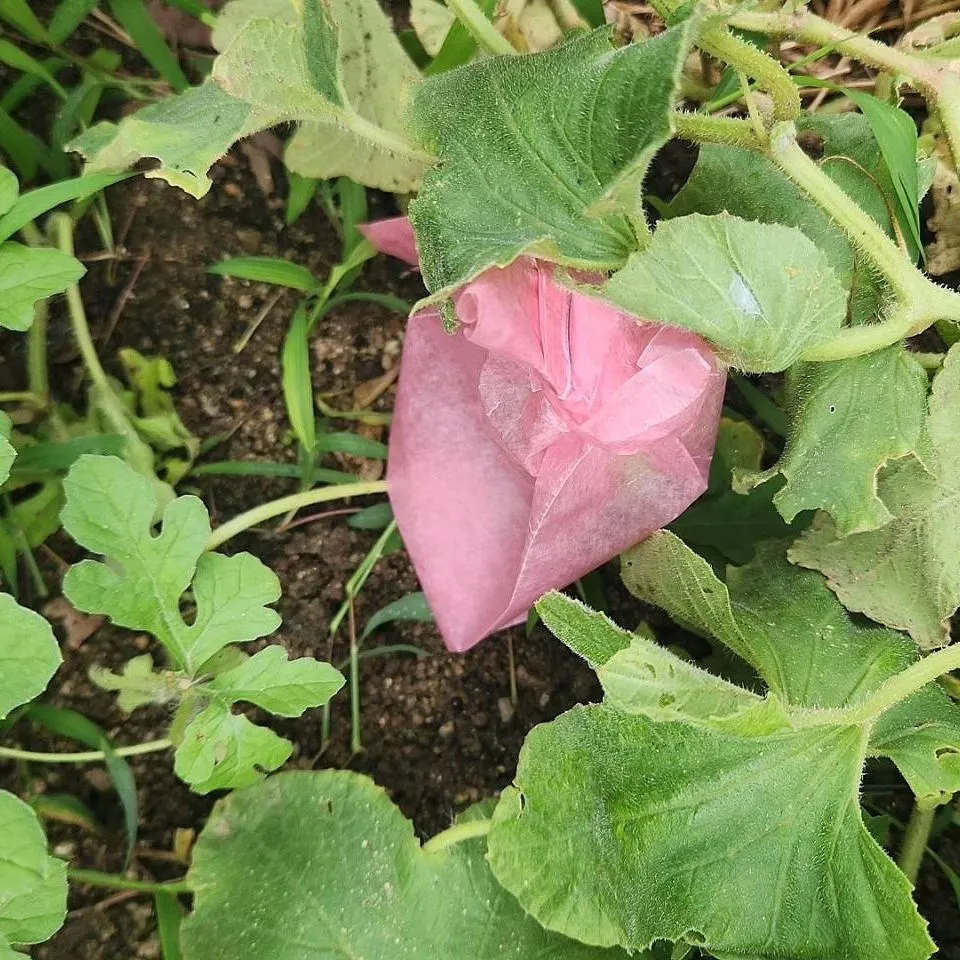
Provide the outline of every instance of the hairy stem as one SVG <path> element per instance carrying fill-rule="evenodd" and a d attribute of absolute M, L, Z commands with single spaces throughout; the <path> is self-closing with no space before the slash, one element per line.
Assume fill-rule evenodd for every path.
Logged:
<path fill-rule="evenodd" d="M 448 0 L 448 6 L 453 11 L 457 18 L 483 50 L 492 55 L 514 55 L 519 53 L 506 38 L 498 32 L 479 7 L 473 0 Z"/>
<path fill-rule="evenodd" d="M 799 89 L 783 66 L 763 51 L 732 33 L 725 27 L 706 30 L 697 45 L 708 54 L 729 64 L 740 72 L 753 78 L 758 86 L 770 95 L 773 105 L 774 120 L 794 120 L 801 115 L 801 102 Z"/>
<path fill-rule="evenodd" d="M 349 484 L 340 484 L 295 494 L 262 504 L 233 518 L 213 531 L 207 543 L 207 550 L 214 550 L 232 538 L 271 519 L 308 506 L 353 497 L 386 493 L 388 488 L 386 481 L 372 481 Z"/>
<path fill-rule="evenodd" d="M 193 891 L 188 881 L 184 880 L 157 883 L 130 879 L 126 877 L 92 870 L 78 869 L 69 869 L 68 874 L 68 879 L 75 883 L 111 889 L 152 893 L 163 892 L 173 894 L 187 894 Z"/>
<path fill-rule="evenodd" d="M 427 853 L 437 853 L 461 842 L 485 836 L 489 833 L 492 826 L 492 820 L 483 819 L 459 823 L 443 831 L 424 844 L 423 851 Z"/>
<path fill-rule="evenodd" d="M 936 806 L 922 806 L 916 803 L 907 826 L 902 847 L 899 854 L 898 863 L 901 869 L 911 883 L 915 884 L 926 849 L 934 819 L 936 810 Z"/>
<path fill-rule="evenodd" d="M 939 112 L 955 163 L 960 162 L 960 77 L 953 73 L 946 62 L 941 63 L 916 56 L 852 31 L 808 12 L 793 13 L 785 11 L 769 13 L 745 11 L 733 13 L 727 21 L 732 27 L 777 36 L 787 36 L 804 43 L 831 47 L 840 53 L 862 63 L 907 77 L 916 88 L 934 103 Z"/>
<path fill-rule="evenodd" d="M 27 762 L 50 763 L 78 763 L 101 762 L 107 759 L 107 754 L 101 751 L 92 751 L 72 753 L 53 753 L 35 752 L 0 746 L 0 758 Z M 116 755 L 122 757 L 138 756 L 169 749 L 173 745 L 168 738 L 124 747 L 120 747 L 112 752 Z"/>

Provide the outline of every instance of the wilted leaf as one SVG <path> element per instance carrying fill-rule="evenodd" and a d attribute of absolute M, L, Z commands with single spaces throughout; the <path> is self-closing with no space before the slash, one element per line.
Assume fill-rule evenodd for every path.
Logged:
<path fill-rule="evenodd" d="M 35 302 L 64 291 L 87 271 L 79 261 L 55 249 L 27 247 L 11 241 L 0 244 L 0 326 L 17 331 L 26 331 L 33 323 Z"/>
<path fill-rule="evenodd" d="M 794 363 L 804 351 L 824 341 L 840 329 L 846 312 L 846 295 L 826 256 L 799 230 L 777 224 L 762 224 L 723 214 L 709 216 L 696 214 L 660 223 L 648 248 L 631 256 L 626 266 L 605 283 L 604 294 L 619 306 L 647 320 L 680 326 L 705 336 L 734 367 L 755 372 L 780 371 Z"/>
<path fill-rule="evenodd" d="M 373 0 L 334 3 L 332 12 L 322 0 L 305 0 L 302 18 L 268 8 L 274 16 L 249 16 L 249 6 L 234 19 L 246 21 L 233 33 L 220 31 L 219 40 L 229 39 L 205 84 L 143 109 L 117 125 L 100 122 L 70 144 L 87 158 L 90 171 L 125 169 L 144 156 L 158 159 L 161 166 L 148 172 L 199 197 L 209 190 L 208 168 L 239 139 L 282 122 L 294 120 L 322 124 L 329 142 L 334 140 L 351 176 L 387 190 L 413 185 L 421 168 L 430 158 L 406 144 L 398 129 L 403 81 L 417 74 L 396 39 L 385 32 L 387 21 Z M 340 70 L 347 58 L 370 55 L 371 43 L 381 57 L 368 75 L 362 70 Z M 396 70 L 385 64 L 387 50 L 395 63 L 403 60 L 408 71 L 397 81 Z M 369 84 L 362 89 L 363 102 L 351 102 L 355 82 Z M 377 109 L 371 109 L 375 89 Z"/>
<path fill-rule="evenodd" d="M 434 295 L 449 290 L 494 264 L 505 266 L 525 252 L 576 267 L 608 269 L 621 265 L 637 245 L 632 226 L 622 207 L 607 201 L 622 197 L 627 214 L 643 216 L 638 204 L 639 184 L 653 155 L 670 136 L 678 73 L 690 47 L 690 24 L 672 29 L 645 43 L 614 48 L 610 29 L 601 29 L 544 53 L 521 57 L 488 59 L 428 79 L 415 90 L 411 114 L 412 131 L 441 161 L 426 174 L 420 196 L 410 204 L 410 218 L 416 230 L 424 280 Z M 563 96 L 557 96 L 556 76 L 563 76 Z M 628 114 L 631 122 L 624 127 L 617 118 Z"/>
<path fill-rule="evenodd" d="M 142 706 L 153 703 L 162 704 L 176 701 L 180 695 L 175 674 L 154 671 L 153 659 L 150 654 L 143 654 L 126 662 L 119 674 L 98 666 L 91 667 L 89 674 L 91 682 L 101 689 L 118 694 L 117 704 L 122 711 L 129 713 Z"/>
<path fill-rule="evenodd" d="M 381 789 L 361 775 L 344 771 L 285 773 L 218 803 L 195 847 L 189 881 L 196 892 L 194 911 L 183 925 L 184 951 L 193 960 L 294 960 L 308 956 L 342 956 L 417 960 L 627 960 L 624 952 L 598 950 L 542 930 L 497 884 L 484 860 L 484 840 L 475 838 L 438 852 L 424 852 L 411 825 Z"/>
<path fill-rule="evenodd" d="M 835 523 L 824 515 L 790 550 L 791 561 L 822 571 L 844 605 L 891 627 L 907 630 L 921 647 L 929 649 L 949 642 L 949 619 L 960 603 L 960 515 L 955 507 L 960 494 L 960 439 L 955 424 L 960 402 L 960 347 L 954 346 L 935 379 L 926 422 L 926 437 L 919 454 L 892 464 L 879 475 L 878 496 L 894 519 L 879 529 L 840 538 Z"/>

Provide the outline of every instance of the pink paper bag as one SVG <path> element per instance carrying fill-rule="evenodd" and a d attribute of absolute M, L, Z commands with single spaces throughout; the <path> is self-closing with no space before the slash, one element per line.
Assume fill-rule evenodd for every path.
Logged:
<path fill-rule="evenodd" d="M 695 334 L 642 322 L 602 302 L 561 286 L 550 263 L 523 257 L 505 269 L 491 268 L 457 293 L 458 333 L 446 334 L 437 310 L 424 310 L 411 317 L 406 334 L 387 465 L 391 501 L 400 531 L 448 648 L 463 652 L 497 629 L 522 621 L 533 603 L 549 589 L 563 587 L 669 523 L 705 490 L 726 378 L 711 350 Z M 404 217 L 365 226 L 365 235 L 378 247 L 414 263 L 416 249 L 412 231 Z"/>

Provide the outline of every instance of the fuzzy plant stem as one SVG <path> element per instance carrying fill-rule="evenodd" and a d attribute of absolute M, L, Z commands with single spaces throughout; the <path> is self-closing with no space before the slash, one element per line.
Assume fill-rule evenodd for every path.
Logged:
<path fill-rule="evenodd" d="M 906 828 L 903 844 L 898 857 L 898 864 L 910 883 L 915 885 L 926 849 L 935 817 L 936 807 L 917 804 L 914 808 Z"/>
<path fill-rule="evenodd" d="M 214 550 L 232 538 L 276 517 L 313 505 L 353 497 L 387 493 L 388 487 L 386 481 L 371 481 L 348 484 L 339 484 L 294 494 L 262 504 L 235 517 L 231 520 L 215 529 L 207 543 L 206 550 Z"/>
<path fill-rule="evenodd" d="M 490 832 L 492 825 L 492 819 L 480 819 L 456 824 L 438 834 L 424 844 L 423 849 L 424 853 L 438 853 L 458 843 L 468 840 L 486 836 Z"/>
<path fill-rule="evenodd" d="M 94 751 L 70 753 L 50 753 L 27 751 L 14 748 L 0 747 L 0 758 L 26 762 L 49 763 L 80 763 L 101 762 L 107 760 L 107 754 L 101 751 Z M 122 757 L 138 756 L 166 750 L 173 746 L 168 738 L 124 747 L 120 747 L 113 751 L 114 755 Z"/>

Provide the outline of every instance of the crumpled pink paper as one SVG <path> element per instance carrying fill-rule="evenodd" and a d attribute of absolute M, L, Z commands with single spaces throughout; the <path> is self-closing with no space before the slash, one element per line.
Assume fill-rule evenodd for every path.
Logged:
<path fill-rule="evenodd" d="M 505 269 L 491 268 L 462 288 L 455 298 L 460 330 L 452 335 L 445 332 L 437 309 L 425 309 L 410 318 L 406 333 L 387 464 L 389 494 L 398 526 L 448 648 L 464 652 L 492 632 L 523 620 L 532 604 L 547 591 L 567 585 L 669 523 L 705 490 L 726 378 L 711 350 L 695 334 L 643 322 L 557 283 L 554 265 L 523 257 Z M 377 248 L 417 264 L 414 233 L 405 217 L 365 225 L 363 232 Z"/>

